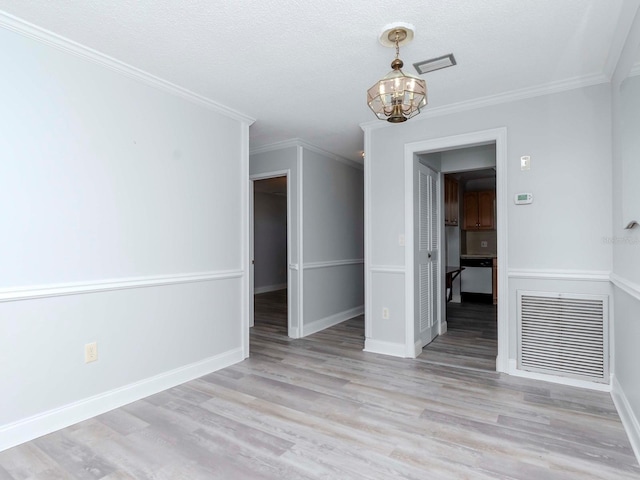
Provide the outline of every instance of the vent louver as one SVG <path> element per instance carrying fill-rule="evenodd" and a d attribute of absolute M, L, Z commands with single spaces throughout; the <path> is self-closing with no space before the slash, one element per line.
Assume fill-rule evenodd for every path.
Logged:
<path fill-rule="evenodd" d="M 608 298 L 604 296 L 518 291 L 518 368 L 525 370 L 604 383 L 609 383 L 608 358 Z"/>

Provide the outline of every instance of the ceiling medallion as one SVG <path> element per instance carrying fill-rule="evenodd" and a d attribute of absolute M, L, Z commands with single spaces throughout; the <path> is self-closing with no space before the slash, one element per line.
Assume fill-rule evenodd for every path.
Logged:
<path fill-rule="evenodd" d="M 419 114 L 421 110 L 427 103 L 427 95 L 426 82 L 418 77 L 404 73 L 401 69 L 404 65 L 399 56 L 399 47 L 410 42 L 413 38 L 414 26 L 404 23 L 397 23 L 385 26 L 379 40 L 383 45 L 389 47 L 396 47 L 396 56 L 391 65 L 392 71 L 380 80 L 367 91 L 367 103 L 378 119 L 385 120 L 392 123 L 400 123 Z"/>

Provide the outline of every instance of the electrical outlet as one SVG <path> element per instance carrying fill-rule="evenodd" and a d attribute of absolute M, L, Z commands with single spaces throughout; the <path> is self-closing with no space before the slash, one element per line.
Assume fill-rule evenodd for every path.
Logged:
<path fill-rule="evenodd" d="M 97 352 L 97 342 L 93 342 L 91 343 L 85 344 L 85 363 L 89 363 L 97 360 L 98 355 Z"/>
<path fill-rule="evenodd" d="M 405 235 L 403 234 L 399 234 L 398 238 L 398 242 L 399 246 L 404 247 L 405 245 Z"/>
<path fill-rule="evenodd" d="M 488 242 L 486 241 L 481 241 L 481 248 L 487 248 L 488 246 Z"/>
<path fill-rule="evenodd" d="M 385 319 L 385 320 L 390 318 L 389 310 L 387 307 L 383 307 L 382 312 L 382 318 Z"/>

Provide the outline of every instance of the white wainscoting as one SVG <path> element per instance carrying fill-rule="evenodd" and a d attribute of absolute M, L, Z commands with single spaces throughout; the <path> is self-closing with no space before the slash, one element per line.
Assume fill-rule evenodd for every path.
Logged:
<path fill-rule="evenodd" d="M 621 420 L 626 431 L 638 462 L 640 462 L 640 421 L 634 412 L 632 407 L 622 387 L 616 378 L 615 371 L 612 380 L 612 397 Z M 640 302 L 640 285 L 634 283 L 616 274 L 611 274 L 611 281 L 613 285 Z"/>
<path fill-rule="evenodd" d="M 0 451 L 7 449 L 114 409 L 242 361 L 246 357 L 241 346 L 192 363 L 86 398 L 7 424 L 0 426 Z M 0 302 L 27 301 L 49 297 L 62 297 L 72 295 L 94 294 L 118 290 L 154 287 L 190 283 L 240 279 L 245 275 L 241 269 L 231 271 L 214 271 L 162 276 L 152 276 L 85 282 L 67 283 L 0 289 Z"/>
<path fill-rule="evenodd" d="M 304 337 L 318 332 L 343 322 L 351 318 L 364 314 L 364 305 L 363 305 L 314 321 L 304 326 Z"/>
<path fill-rule="evenodd" d="M 623 390 L 614 375 L 612 381 L 613 386 L 612 391 L 612 397 L 622 423 L 628 436 L 637 459 L 640 463 L 640 422 L 634 413 L 632 408 Z"/>
<path fill-rule="evenodd" d="M 408 358 L 406 346 L 404 343 L 396 343 L 377 340 L 371 339 L 365 339 L 365 345 L 364 350 L 365 352 L 381 354 L 404 358 Z"/>
<path fill-rule="evenodd" d="M 88 419 L 173 387 L 240 362 L 244 359 L 242 348 L 237 348 L 229 351 L 140 381 L 33 416 L 8 425 L 0 427 L 0 451 L 4 450 L 74 424 Z"/>

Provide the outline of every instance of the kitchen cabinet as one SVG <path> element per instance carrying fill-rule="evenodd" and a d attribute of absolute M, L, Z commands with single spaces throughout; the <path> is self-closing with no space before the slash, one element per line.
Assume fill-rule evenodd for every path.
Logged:
<path fill-rule="evenodd" d="M 459 223 L 459 193 L 458 182 L 453 178 L 445 175 L 445 208 L 444 212 L 445 214 L 445 226 L 457 226 Z"/>
<path fill-rule="evenodd" d="M 463 206 L 464 214 L 463 229 L 468 230 L 490 230 L 495 229 L 495 191 L 489 189 L 488 191 L 470 192 L 465 192 L 463 200 Z"/>

